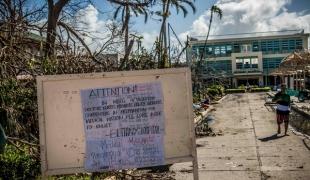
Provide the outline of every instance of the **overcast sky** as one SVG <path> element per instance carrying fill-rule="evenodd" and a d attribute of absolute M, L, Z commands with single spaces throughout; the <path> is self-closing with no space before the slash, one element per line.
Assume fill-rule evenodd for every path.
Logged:
<path fill-rule="evenodd" d="M 208 29 L 208 24 L 210 16 L 210 8 L 214 3 L 221 8 L 223 12 L 223 16 L 222 20 L 215 16 L 213 25 L 211 29 L 211 34 L 224 34 L 241 33 L 258 32 L 284 30 L 303 29 L 307 32 L 310 32 L 310 0 L 196 0 L 195 3 L 197 10 L 194 15 L 188 6 L 189 15 L 185 18 L 181 12 L 178 16 L 174 9 L 168 21 L 182 40 L 185 40 L 186 35 L 195 36 L 205 36 Z M 86 13 L 82 20 L 86 21 L 91 30 L 100 31 L 105 23 L 112 17 L 113 8 L 106 1 L 96 0 L 95 3 L 101 11 L 108 12 L 103 14 L 98 13 L 98 10 L 90 5 L 85 9 L 82 10 Z M 159 32 L 160 26 L 160 22 L 151 18 L 145 25 L 144 20 L 141 16 L 140 18 L 132 18 L 133 23 L 132 30 L 136 31 L 144 36 L 144 45 L 150 48 Z"/>

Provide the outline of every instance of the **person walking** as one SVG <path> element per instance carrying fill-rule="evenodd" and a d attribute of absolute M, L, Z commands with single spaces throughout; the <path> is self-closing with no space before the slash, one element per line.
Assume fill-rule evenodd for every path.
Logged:
<path fill-rule="evenodd" d="M 286 92 L 286 86 L 287 85 L 283 84 L 281 86 L 281 91 L 276 94 L 272 100 L 274 103 L 275 101 L 277 105 L 276 108 L 276 116 L 278 128 L 278 134 L 282 133 L 281 132 L 281 128 L 280 125 L 284 122 L 285 131 L 284 135 L 287 135 L 287 131 L 289 122 L 290 104 L 290 97 Z"/>

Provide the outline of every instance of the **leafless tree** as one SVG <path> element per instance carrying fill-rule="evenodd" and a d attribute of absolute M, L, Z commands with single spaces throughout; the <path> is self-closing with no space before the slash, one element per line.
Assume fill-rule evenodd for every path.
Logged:
<path fill-rule="evenodd" d="M 55 52 L 56 31 L 56 29 L 60 14 L 65 6 L 69 3 L 70 0 L 58 0 L 55 4 L 54 0 L 47 0 L 48 5 L 48 9 L 47 28 L 46 45 L 45 56 L 50 58 L 54 56 Z"/>

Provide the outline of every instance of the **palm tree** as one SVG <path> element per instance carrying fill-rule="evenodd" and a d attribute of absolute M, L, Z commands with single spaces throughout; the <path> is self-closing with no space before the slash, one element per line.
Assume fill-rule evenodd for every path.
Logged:
<path fill-rule="evenodd" d="M 194 14 L 196 11 L 196 9 L 194 3 L 195 0 L 161 0 L 162 6 L 162 11 L 160 12 L 156 12 L 156 14 L 162 16 L 162 23 L 159 36 L 159 44 L 160 42 L 159 49 L 159 54 L 158 58 L 159 64 L 159 68 L 165 68 L 166 66 L 168 56 L 167 49 L 167 20 L 170 14 L 170 7 L 175 7 L 177 11 L 178 14 L 181 9 L 185 18 L 188 13 L 186 6 L 187 5 L 192 8 Z"/>
<path fill-rule="evenodd" d="M 124 33 L 124 38 L 125 42 L 124 44 L 125 54 L 123 59 L 120 65 L 119 69 L 122 69 L 127 61 L 128 61 L 130 52 L 133 45 L 133 40 L 129 42 L 129 24 L 132 12 L 136 17 L 142 14 L 144 15 L 145 19 L 144 18 L 145 22 L 146 23 L 148 19 L 148 13 L 146 8 L 151 2 L 151 0 L 143 0 L 143 3 L 139 0 L 107 0 L 110 2 L 118 5 L 115 12 L 114 13 L 114 19 L 117 19 L 121 11 L 122 28 L 121 32 Z"/>
<path fill-rule="evenodd" d="M 200 58 L 198 62 L 198 63 L 194 69 L 193 67 L 194 72 L 193 73 L 195 77 L 194 82 L 194 86 L 196 86 L 197 81 L 199 81 L 198 73 L 199 75 L 201 71 L 202 61 L 203 57 L 205 57 L 205 54 L 207 42 L 209 35 L 211 27 L 213 20 L 213 14 L 216 13 L 219 17 L 221 20 L 222 16 L 222 10 L 218 7 L 215 5 L 214 4 L 211 8 L 210 14 L 211 12 L 210 19 L 208 29 L 207 35 L 204 43 L 203 51 L 200 56 Z"/>
<path fill-rule="evenodd" d="M 207 35 L 205 40 L 203 48 L 203 52 L 201 54 L 199 62 L 199 64 L 200 66 L 203 58 L 204 56 L 205 58 L 205 54 L 207 42 L 209 35 L 211 27 L 213 20 L 213 14 L 216 13 L 221 20 L 223 13 L 222 15 L 222 11 L 218 6 L 214 5 L 211 8 L 210 14 L 211 12 L 210 19 L 208 29 Z"/>

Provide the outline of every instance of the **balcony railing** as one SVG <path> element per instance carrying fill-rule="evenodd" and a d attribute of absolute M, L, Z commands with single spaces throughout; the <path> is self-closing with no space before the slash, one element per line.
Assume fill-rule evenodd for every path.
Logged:
<path fill-rule="evenodd" d="M 257 68 L 253 68 L 249 69 L 238 69 L 233 72 L 236 74 L 245 73 L 243 74 L 247 73 L 249 74 L 252 73 L 262 73 L 262 71 Z"/>

